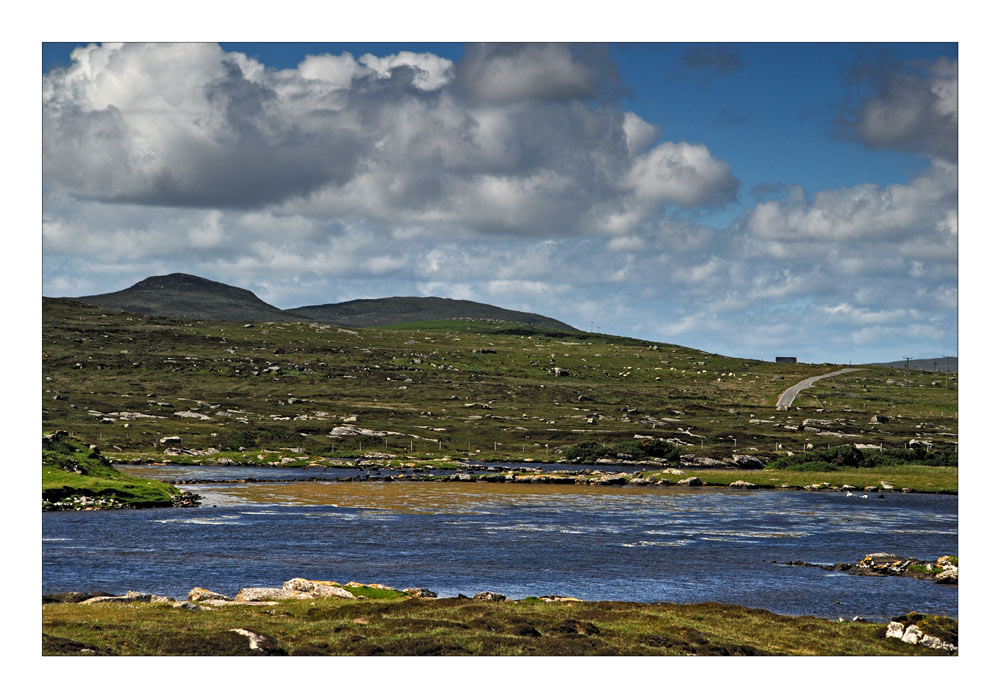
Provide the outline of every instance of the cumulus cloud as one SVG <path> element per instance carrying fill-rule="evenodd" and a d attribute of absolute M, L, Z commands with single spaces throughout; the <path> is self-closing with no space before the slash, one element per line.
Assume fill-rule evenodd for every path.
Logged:
<path fill-rule="evenodd" d="M 956 162 L 958 152 L 958 61 L 942 57 L 934 62 L 912 62 L 902 65 L 884 61 L 862 64 L 851 72 L 850 79 L 862 95 L 845 106 L 837 121 L 841 134 L 874 149 L 888 149 L 921 154 Z"/>
<path fill-rule="evenodd" d="M 739 184 L 728 164 L 715 158 L 703 144 L 667 143 L 661 145 L 635 159 L 626 178 L 627 184 L 632 187 L 637 197 L 642 200 L 668 203 L 683 206 L 697 206 L 726 203 L 734 198 Z"/>
<path fill-rule="evenodd" d="M 820 191 L 811 197 L 802 187 L 790 186 L 783 197 L 759 203 L 750 210 L 745 219 L 745 228 L 750 242 L 746 251 L 777 257 L 808 255 L 830 249 L 829 242 L 894 242 L 914 246 L 929 245 L 922 254 L 952 256 L 955 252 L 957 197 L 957 167 L 945 161 L 935 161 L 927 170 L 907 183 L 884 186 L 864 184 L 839 189 Z M 838 246 L 832 249 L 852 249 Z"/>
<path fill-rule="evenodd" d="M 43 153 L 46 188 L 98 201 L 187 208 L 268 209 L 315 218 L 362 219 L 413 231 L 430 226 L 463 234 L 572 235 L 638 224 L 656 217 L 661 204 L 696 207 L 732 199 L 735 180 L 727 164 L 714 157 L 704 145 L 667 142 L 649 151 L 660 129 L 610 103 L 586 101 L 617 85 L 615 69 L 601 47 L 537 44 L 470 47 L 459 64 L 428 53 L 309 55 L 294 69 L 275 71 L 239 53 L 228 53 L 211 44 L 115 45 L 78 48 L 69 67 L 45 75 L 43 91 Z"/>

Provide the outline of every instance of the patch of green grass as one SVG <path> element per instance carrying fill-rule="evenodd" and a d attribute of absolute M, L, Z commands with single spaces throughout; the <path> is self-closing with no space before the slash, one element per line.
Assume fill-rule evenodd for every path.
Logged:
<path fill-rule="evenodd" d="M 345 588 L 357 597 L 363 597 L 367 599 L 402 599 L 409 598 L 407 594 L 401 591 L 390 589 L 383 589 L 367 586 L 350 586 Z"/>
<path fill-rule="evenodd" d="M 42 495 L 43 507 L 74 497 L 110 500 L 127 507 L 171 506 L 175 498 L 181 494 L 178 489 L 161 481 L 138 478 L 126 475 L 113 468 L 97 449 L 86 447 L 72 440 L 62 431 L 42 439 Z"/>

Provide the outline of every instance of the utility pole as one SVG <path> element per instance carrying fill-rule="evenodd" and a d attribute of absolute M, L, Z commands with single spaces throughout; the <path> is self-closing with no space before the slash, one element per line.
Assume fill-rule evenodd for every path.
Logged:
<path fill-rule="evenodd" d="M 904 392 L 906 397 L 908 398 L 909 376 L 909 362 L 912 357 L 904 357 L 905 361 L 905 388 Z"/>

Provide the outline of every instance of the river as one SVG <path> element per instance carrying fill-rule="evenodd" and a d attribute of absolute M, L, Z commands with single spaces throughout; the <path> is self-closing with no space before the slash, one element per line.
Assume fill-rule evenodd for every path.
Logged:
<path fill-rule="evenodd" d="M 957 588 L 909 578 L 864 577 L 781 563 L 798 560 L 813 563 L 849 562 L 871 552 L 889 552 L 926 559 L 957 552 L 957 496 L 894 493 L 865 499 L 837 492 L 693 490 L 689 489 L 449 482 L 358 482 L 341 479 L 357 472 L 312 469 L 221 468 L 221 475 L 201 467 L 182 469 L 159 466 L 122 470 L 165 479 L 187 479 L 275 478 L 297 481 L 186 486 L 206 498 L 200 508 L 47 513 L 43 515 L 43 593 L 99 589 L 113 593 L 137 590 L 183 597 L 196 585 L 233 595 L 242 586 L 277 586 L 292 577 L 427 587 L 446 597 L 492 589 L 513 598 L 554 594 L 601 600 L 735 603 L 785 614 L 882 620 L 911 610 L 957 617 Z"/>

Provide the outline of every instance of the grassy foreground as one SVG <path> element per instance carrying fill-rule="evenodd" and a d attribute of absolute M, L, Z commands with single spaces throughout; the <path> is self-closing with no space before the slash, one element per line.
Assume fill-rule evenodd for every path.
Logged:
<path fill-rule="evenodd" d="M 283 654 L 294 655 L 878 655 L 933 655 L 941 652 L 884 638 L 885 623 L 831 621 L 810 617 L 789 617 L 733 605 L 706 603 L 689 605 L 606 602 L 483 601 L 463 598 L 415 599 L 402 600 L 380 599 L 355 600 L 327 599 L 284 601 L 272 606 L 233 605 L 197 612 L 164 604 L 44 604 L 42 652 L 46 655 L 233 655 Z M 235 629 L 244 629 L 270 638 L 266 650 L 255 650 Z"/>

